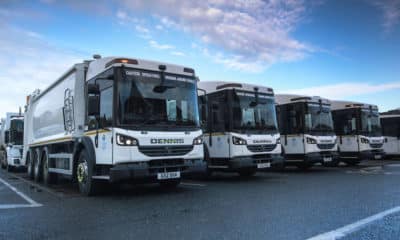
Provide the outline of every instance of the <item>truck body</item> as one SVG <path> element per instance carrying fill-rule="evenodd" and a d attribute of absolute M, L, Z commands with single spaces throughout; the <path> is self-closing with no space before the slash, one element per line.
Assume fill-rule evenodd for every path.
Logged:
<path fill-rule="evenodd" d="M 331 111 L 331 105 L 329 100 L 318 96 L 311 96 L 287 94 L 277 94 L 276 97 L 277 104 L 276 105 L 278 117 L 278 122 L 286 165 L 293 165 L 303 169 L 307 169 L 318 163 L 335 166 L 338 162 L 338 151 L 336 140 L 337 138 L 334 132 Z"/>
<path fill-rule="evenodd" d="M 2 119 L 0 139 L 0 160 L 2 168 L 6 168 L 10 171 L 15 168 L 24 167 L 24 160 L 22 157 L 23 141 L 24 119 L 23 115 L 20 113 L 10 113 L 6 113 L 6 117 Z"/>
<path fill-rule="evenodd" d="M 382 128 L 382 132 L 385 139 L 383 147 L 385 153 L 387 157 L 399 157 L 400 155 L 400 108 L 398 109 L 397 109 L 386 112 L 380 114 L 380 120 Z"/>
<path fill-rule="evenodd" d="M 81 193 L 87 195 L 95 194 L 98 180 L 114 182 L 133 180 L 137 182 L 159 182 L 165 185 L 178 186 L 182 174 L 201 169 L 203 162 L 202 132 L 199 123 L 197 96 L 197 79 L 193 69 L 176 65 L 144 60 L 118 57 L 107 57 L 76 64 L 44 91 L 35 91 L 29 98 L 26 109 L 25 120 L 24 156 L 28 169 L 28 175 L 38 181 L 43 180 L 47 183 L 51 183 L 57 178 L 57 174 L 62 174 L 77 180 Z"/>
<path fill-rule="evenodd" d="M 381 126 L 379 118 L 378 106 L 370 104 L 345 101 L 332 101 L 332 109 L 335 131 L 338 137 L 340 158 L 346 163 L 350 165 L 354 165 L 359 163 L 363 160 L 374 159 L 382 159 L 384 156 L 383 145 L 384 139 L 382 135 Z"/>
<path fill-rule="evenodd" d="M 274 94 L 272 89 L 267 87 L 247 84 L 217 81 L 211 82 L 199 82 L 199 94 L 202 124 L 204 133 L 205 151 L 205 157 L 209 173 L 213 171 L 234 171 L 244 176 L 249 176 L 254 174 L 258 170 L 266 169 L 283 164 L 283 157 L 281 156 L 280 135 L 277 128 L 276 115 L 274 104 Z"/>

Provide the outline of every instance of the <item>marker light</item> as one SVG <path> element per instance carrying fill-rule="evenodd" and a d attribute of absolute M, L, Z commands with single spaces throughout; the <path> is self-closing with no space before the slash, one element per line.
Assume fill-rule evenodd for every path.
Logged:
<path fill-rule="evenodd" d="M 128 64 L 132 64 L 137 65 L 138 63 L 139 62 L 135 59 L 129 59 L 118 58 L 114 59 L 106 64 L 105 67 L 108 67 L 114 64 L 121 63 Z"/>

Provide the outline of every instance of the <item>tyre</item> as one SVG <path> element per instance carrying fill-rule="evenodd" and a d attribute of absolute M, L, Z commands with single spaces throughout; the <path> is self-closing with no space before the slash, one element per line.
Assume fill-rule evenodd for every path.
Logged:
<path fill-rule="evenodd" d="M 339 161 L 335 160 L 329 163 L 323 163 L 323 166 L 328 167 L 338 167 L 339 165 Z"/>
<path fill-rule="evenodd" d="M 40 153 L 39 149 L 36 149 L 35 154 L 33 166 L 34 174 L 33 173 L 35 182 L 40 182 L 42 179 L 42 170 L 40 158 Z"/>
<path fill-rule="evenodd" d="M 356 165 L 360 164 L 360 160 L 348 160 L 344 163 L 346 163 L 346 165 L 351 166 L 358 166 Z"/>
<path fill-rule="evenodd" d="M 42 165 L 43 181 L 46 185 L 53 184 L 56 182 L 57 174 L 55 173 L 49 172 L 49 164 L 48 151 L 49 150 L 45 149 L 42 154 L 41 161 Z"/>
<path fill-rule="evenodd" d="M 80 193 L 86 196 L 92 196 L 96 194 L 98 189 L 98 182 L 94 179 L 92 178 L 94 171 L 94 166 L 95 164 L 93 159 L 90 159 L 89 155 L 85 149 L 83 149 L 80 154 L 77 166 L 76 167 L 76 176 Z"/>
<path fill-rule="evenodd" d="M 300 170 L 305 171 L 309 170 L 313 165 L 311 164 L 303 163 L 296 166 L 300 169 Z"/>
<path fill-rule="evenodd" d="M 1 161 L 1 168 L 3 169 L 7 169 L 8 162 L 7 161 L 7 156 L 6 152 L 3 152 L 2 156 L 0 157 L 2 157 L 0 161 Z"/>
<path fill-rule="evenodd" d="M 209 169 L 210 161 L 211 161 L 207 147 L 204 144 L 204 161 L 206 162 L 206 166 L 205 177 L 208 178 L 212 177 L 213 175 L 213 171 L 210 167 Z"/>
<path fill-rule="evenodd" d="M 251 177 L 255 175 L 256 171 L 255 169 L 241 169 L 243 170 L 239 170 L 238 172 L 241 177 L 245 177 L 246 178 Z"/>
<path fill-rule="evenodd" d="M 8 164 L 7 165 L 7 171 L 9 172 L 13 172 L 14 171 L 14 167 Z"/>
<path fill-rule="evenodd" d="M 159 183 L 161 187 L 167 189 L 171 189 L 175 188 L 180 184 L 181 180 L 182 179 L 174 179 L 172 180 L 166 180 L 162 181 Z"/>
<path fill-rule="evenodd" d="M 28 153 L 27 152 L 26 160 L 26 164 L 27 172 L 29 179 L 34 179 L 34 168 L 33 153 L 30 149 Z"/>

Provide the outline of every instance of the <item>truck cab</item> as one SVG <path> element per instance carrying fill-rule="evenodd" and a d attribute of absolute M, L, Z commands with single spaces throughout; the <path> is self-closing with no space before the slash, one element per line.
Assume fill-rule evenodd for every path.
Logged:
<path fill-rule="evenodd" d="M 338 160 L 337 145 L 336 140 L 337 138 L 334 132 L 330 101 L 326 99 L 316 96 L 305 96 L 286 94 L 277 94 L 276 97 L 277 104 L 276 105 L 278 116 L 278 120 L 283 150 L 286 161 L 285 162 L 286 165 L 293 165 L 303 169 L 307 169 L 318 163 L 335 166 Z"/>
<path fill-rule="evenodd" d="M 219 171 L 224 171 L 237 172 L 242 176 L 250 176 L 256 173 L 257 170 L 269 169 L 273 166 L 278 166 L 283 164 L 283 157 L 281 156 L 280 135 L 277 128 L 276 114 L 274 104 L 275 103 L 273 89 L 266 87 L 240 83 L 216 81 L 212 82 L 199 82 L 199 94 L 202 124 L 204 133 L 205 151 L 205 158 L 207 165 L 208 172 Z"/>
<path fill-rule="evenodd" d="M 400 155 L 400 108 L 394 110 L 388 111 L 380 114 L 380 120 L 382 128 L 382 132 L 385 139 L 383 147 L 384 147 L 384 151 L 387 157 L 399 157 Z"/>
<path fill-rule="evenodd" d="M 369 104 L 344 101 L 332 101 L 332 109 L 335 131 L 338 137 L 339 151 L 341 160 L 349 165 L 358 165 L 362 160 L 375 159 L 383 159 L 385 154 L 383 148 L 384 139 L 379 118 L 378 106 Z"/>
<path fill-rule="evenodd" d="M 22 114 L 14 113 L 7 113 L 7 117 L 2 125 L 2 135 L 1 135 L 3 139 L 1 149 L 2 147 L 1 156 L 1 166 L 8 169 L 10 171 L 16 168 L 24 167 L 24 163 L 22 155 L 23 149 L 23 141 L 24 123 L 24 119 Z"/>

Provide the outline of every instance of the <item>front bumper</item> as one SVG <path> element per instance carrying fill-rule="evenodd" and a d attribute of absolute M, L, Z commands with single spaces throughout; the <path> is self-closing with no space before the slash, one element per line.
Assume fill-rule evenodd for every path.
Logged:
<path fill-rule="evenodd" d="M 24 165 L 23 165 L 21 160 L 22 160 L 21 158 L 17 157 L 16 158 L 14 157 L 10 159 L 12 160 L 10 161 L 8 161 L 8 165 L 19 168 L 20 167 L 24 167 Z"/>
<path fill-rule="evenodd" d="M 178 171 L 181 173 L 181 177 L 184 176 L 196 173 L 203 172 L 206 170 L 206 165 L 203 159 L 160 159 L 158 160 L 154 160 L 142 162 L 119 164 L 112 167 L 109 169 L 110 182 L 116 182 L 127 181 L 131 180 L 137 182 L 147 183 L 151 183 L 158 182 L 157 177 L 158 173 L 167 172 L 174 172 Z"/>
<path fill-rule="evenodd" d="M 383 149 L 374 149 L 372 150 L 367 150 L 359 152 L 342 152 L 340 153 L 340 157 L 345 160 L 350 160 L 352 159 L 357 161 L 370 160 L 377 160 L 384 159 L 386 155 Z"/>
<path fill-rule="evenodd" d="M 309 165 L 313 165 L 317 163 L 333 163 L 339 160 L 339 155 L 337 152 L 331 151 L 324 151 L 322 152 L 313 152 L 305 154 L 301 156 L 292 156 L 288 155 L 286 161 L 287 165 L 293 164 L 295 165 L 300 163 Z M 329 162 L 326 161 L 326 159 L 329 159 Z"/>
<path fill-rule="evenodd" d="M 251 168 L 256 169 L 258 165 L 259 164 L 266 163 L 270 163 L 272 168 L 272 166 L 276 166 L 284 164 L 284 158 L 279 154 L 262 154 L 258 155 L 246 156 L 235 157 L 229 160 L 229 168 L 233 170 L 235 170 L 245 168 Z"/>
<path fill-rule="evenodd" d="M 380 160 L 385 158 L 385 154 L 383 150 L 384 149 L 372 149 L 374 150 L 369 150 L 360 152 L 359 155 L 359 159 L 362 160 Z"/>

